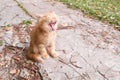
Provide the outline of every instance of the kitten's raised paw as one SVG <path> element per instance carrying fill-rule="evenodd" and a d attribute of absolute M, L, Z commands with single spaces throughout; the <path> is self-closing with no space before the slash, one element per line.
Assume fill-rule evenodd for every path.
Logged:
<path fill-rule="evenodd" d="M 59 56 L 60 55 L 56 52 L 55 52 L 51 54 L 50 53 L 51 57 L 55 58 Z"/>

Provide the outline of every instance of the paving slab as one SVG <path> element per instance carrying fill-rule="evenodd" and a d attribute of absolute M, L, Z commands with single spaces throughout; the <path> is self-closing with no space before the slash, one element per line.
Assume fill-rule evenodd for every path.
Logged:
<path fill-rule="evenodd" d="M 25 14 L 22 10 L 17 4 L 14 0 L 1 0 L 0 3 L 0 26 L 2 26 L 10 24 L 17 24 L 21 22 L 22 20 L 31 19 L 28 15 Z"/>
<path fill-rule="evenodd" d="M 88 45 L 87 42 L 85 43 L 83 38 L 81 37 L 84 32 L 85 31 L 82 31 L 83 33 L 78 32 L 82 29 L 78 28 L 77 29 L 67 30 L 62 30 L 58 31 L 58 36 L 56 44 L 57 48 L 56 49 L 60 55 L 59 58 L 55 59 L 49 58 L 51 59 L 46 60 L 41 64 L 37 65 L 40 66 L 47 72 L 47 73 L 51 79 L 52 80 L 87 80 L 94 80 L 98 79 L 101 80 L 107 79 L 111 80 L 116 79 L 116 80 L 120 79 L 119 74 L 119 70 L 120 68 L 117 66 L 120 66 L 119 62 L 120 58 L 118 55 L 114 55 L 111 51 L 107 49 L 97 48 L 96 46 L 92 45 Z M 113 74 L 114 76 L 110 75 Z"/>
<path fill-rule="evenodd" d="M 59 2 L 44 0 L 18 0 L 18 2 L 24 6 L 29 13 L 33 15 L 37 13 L 41 14 L 44 13 L 51 11 L 55 11 L 58 16 L 59 16 L 60 20 L 60 24 L 65 26 L 67 28 L 62 28 L 62 26 L 58 27 L 61 28 L 56 32 L 58 33 L 56 41 L 56 50 L 59 54 L 59 57 L 54 59 L 50 58 L 44 61 L 43 63 L 39 64 L 36 63 L 36 66 L 39 67 L 39 71 L 41 75 L 43 80 L 119 80 L 120 78 L 120 51 L 120 32 L 116 30 L 114 30 L 114 28 L 108 24 L 103 23 L 99 21 L 86 17 L 82 12 L 75 10 L 70 9 L 66 6 Z M 14 44 L 13 46 L 21 42 L 18 39 L 17 42 L 13 39 L 13 43 L 9 43 L 10 37 L 6 37 L 5 42 L 6 43 Z M 25 34 L 23 38 L 27 38 Z M 26 41 L 29 43 L 29 40 Z M 15 36 L 18 37 L 20 36 Z M 17 38 L 12 38 L 15 39 Z"/>
<path fill-rule="evenodd" d="M 55 80 L 102 80 L 115 80 L 113 79 L 119 80 L 120 78 L 119 73 L 120 69 L 120 65 L 119 61 L 120 59 L 119 55 L 120 51 L 120 41 L 119 43 L 120 36 L 120 32 L 115 30 L 109 25 L 93 19 L 91 19 L 85 16 L 84 15 L 82 12 L 70 9 L 66 6 L 59 2 L 44 0 L 36 0 L 32 1 L 28 0 L 17 0 L 33 15 L 37 13 L 41 14 L 44 13 L 51 11 L 55 11 L 58 16 L 59 16 L 60 20 L 60 24 L 66 24 L 73 27 L 73 29 L 67 29 L 59 30 L 58 32 L 58 36 L 56 42 L 56 49 L 59 53 L 60 54 L 59 58 L 55 59 L 49 58 L 51 59 L 46 60 L 41 64 L 36 65 L 40 67 L 41 67 L 40 72 L 45 79 L 43 80 L 50 80 L 48 79 Z M 45 78 L 44 76 L 46 73 L 47 77 Z"/>

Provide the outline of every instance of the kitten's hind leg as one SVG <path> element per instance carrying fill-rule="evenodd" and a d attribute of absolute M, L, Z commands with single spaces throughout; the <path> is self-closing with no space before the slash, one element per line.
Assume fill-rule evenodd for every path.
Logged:
<path fill-rule="evenodd" d="M 39 62 L 39 63 L 43 62 L 43 59 L 42 59 L 40 54 L 34 53 L 27 53 L 26 56 L 27 58 L 35 62 Z"/>
<path fill-rule="evenodd" d="M 26 55 L 27 58 L 35 62 L 42 62 L 43 61 L 41 57 L 41 56 L 38 51 L 38 47 L 35 45 L 31 44 Z"/>

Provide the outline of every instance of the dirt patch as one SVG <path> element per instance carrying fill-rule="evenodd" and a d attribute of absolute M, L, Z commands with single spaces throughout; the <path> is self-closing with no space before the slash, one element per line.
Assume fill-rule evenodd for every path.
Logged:
<path fill-rule="evenodd" d="M 38 80 L 42 80 L 42 79 L 41 75 L 40 77 L 39 68 L 35 65 L 36 64 L 30 61 L 26 60 L 25 53 L 26 52 L 22 49 L 20 49 L 13 47 L 9 46 L 5 46 L 5 47 L 1 53 L 1 55 L 0 59 L 1 57 L 0 64 L 1 62 L 0 67 L 1 71 L 0 72 L 1 80 L 34 80 L 32 79 Z"/>

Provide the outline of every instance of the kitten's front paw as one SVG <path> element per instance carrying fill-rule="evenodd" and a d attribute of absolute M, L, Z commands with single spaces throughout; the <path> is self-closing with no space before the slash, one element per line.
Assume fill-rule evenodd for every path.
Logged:
<path fill-rule="evenodd" d="M 36 57 L 36 62 L 42 63 L 43 61 L 43 60 L 40 55 Z"/>
<path fill-rule="evenodd" d="M 40 56 L 44 59 L 50 58 L 48 57 L 50 56 L 46 53 L 45 53 Z"/>
<path fill-rule="evenodd" d="M 51 54 L 50 55 L 54 58 L 55 58 L 59 56 L 60 55 L 56 52 L 55 52 Z"/>

